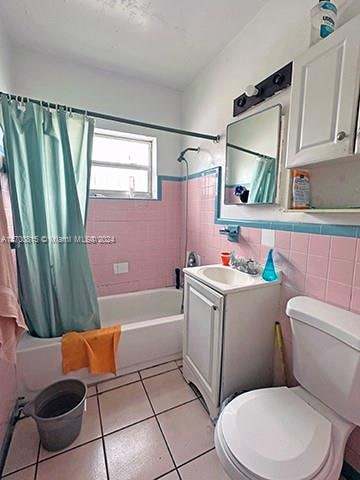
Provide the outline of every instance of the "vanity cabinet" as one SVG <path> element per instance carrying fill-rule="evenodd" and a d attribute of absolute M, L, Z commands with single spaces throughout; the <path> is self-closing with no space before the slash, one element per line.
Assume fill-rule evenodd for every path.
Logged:
<path fill-rule="evenodd" d="M 341 27 L 328 37 L 320 41 L 308 50 L 294 61 L 290 113 L 288 147 L 286 167 L 291 168 L 315 164 L 348 156 L 358 153 L 359 131 L 358 123 L 360 75 L 360 15 Z"/>
<path fill-rule="evenodd" d="M 224 297 L 213 290 L 191 278 L 187 278 L 185 282 L 185 303 L 184 307 L 185 315 L 185 329 L 183 357 L 189 365 L 193 371 L 197 372 L 199 384 L 213 404 L 217 404 L 219 400 L 219 385 L 220 379 L 219 372 L 221 368 L 221 351 L 223 327 L 223 319 Z"/>
<path fill-rule="evenodd" d="M 224 294 L 198 280 L 195 276 L 185 273 L 184 327 L 183 346 L 183 374 L 187 382 L 193 384 L 200 392 L 208 408 L 211 418 L 215 419 L 224 400 L 236 392 L 273 386 L 274 324 L 278 319 L 279 312 L 280 282 L 257 284 L 249 288 L 243 288 L 238 291 Z"/>

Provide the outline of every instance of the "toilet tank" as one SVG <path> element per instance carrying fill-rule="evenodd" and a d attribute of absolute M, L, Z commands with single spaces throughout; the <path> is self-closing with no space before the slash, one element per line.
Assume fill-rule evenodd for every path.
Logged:
<path fill-rule="evenodd" d="M 293 352 L 293 364 L 294 374 L 300 385 L 349 422 L 360 426 L 360 315 L 342 309 L 308 297 L 293 297 L 287 304 L 286 312 L 291 321 Z"/>

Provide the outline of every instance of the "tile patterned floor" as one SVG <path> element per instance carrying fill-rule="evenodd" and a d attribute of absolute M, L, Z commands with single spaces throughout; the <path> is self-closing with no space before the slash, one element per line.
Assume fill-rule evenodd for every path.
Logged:
<path fill-rule="evenodd" d="M 89 388 L 89 395 L 81 433 L 77 440 L 66 450 L 55 454 L 46 451 L 40 445 L 34 421 L 29 418 L 23 418 L 17 423 L 3 474 L 6 480 L 63 480 L 67 478 L 75 480 L 229 480 L 216 457 L 213 440 L 213 426 L 201 403 L 182 377 L 182 361 L 178 360 L 103 382 Z"/>

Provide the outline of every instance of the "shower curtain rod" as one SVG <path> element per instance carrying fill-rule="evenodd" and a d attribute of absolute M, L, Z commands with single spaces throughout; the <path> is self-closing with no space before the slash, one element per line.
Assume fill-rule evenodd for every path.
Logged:
<path fill-rule="evenodd" d="M 83 109 L 78 108 L 68 107 L 65 105 L 48 102 L 12 94 L 8 94 L 4 92 L 0 92 L 0 96 L 2 95 L 6 96 L 10 99 L 22 102 L 30 102 L 53 109 L 57 109 L 61 107 L 66 109 L 73 113 L 81 114 L 89 116 L 89 117 L 98 118 L 115 122 L 153 129 L 170 133 L 199 138 L 215 141 L 217 144 L 220 140 L 220 135 L 211 135 L 170 127 L 124 118 Z"/>
<path fill-rule="evenodd" d="M 262 154 L 252 150 L 247 149 L 243 147 L 238 146 L 230 143 L 227 143 L 227 146 L 231 148 L 235 149 L 248 154 L 256 156 L 263 159 L 270 160 L 276 160 L 276 158 Z"/>

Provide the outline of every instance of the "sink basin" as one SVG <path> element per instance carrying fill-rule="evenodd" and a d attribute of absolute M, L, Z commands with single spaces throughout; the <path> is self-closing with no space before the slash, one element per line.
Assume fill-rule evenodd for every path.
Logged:
<path fill-rule="evenodd" d="M 231 268 L 218 265 L 220 266 L 212 266 L 204 267 L 199 270 L 198 274 L 205 277 L 210 281 L 227 285 L 231 286 L 244 285 L 248 285 L 254 283 L 254 278 L 247 274 Z"/>
<path fill-rule="evenodd" d="M 280 278 L 274 282 L 267 282 L 262 279 L 261 276 L 253 276 L 239 271 L 228 266 L 218 265 L 208 265 L 205 266 L 185 268 L 184 273 L 203 283 L 217 291 L 223 294 L 231 293 L 246 289 L 263 287 L 271 283 L 281 283 L 281 278 Z"/>

